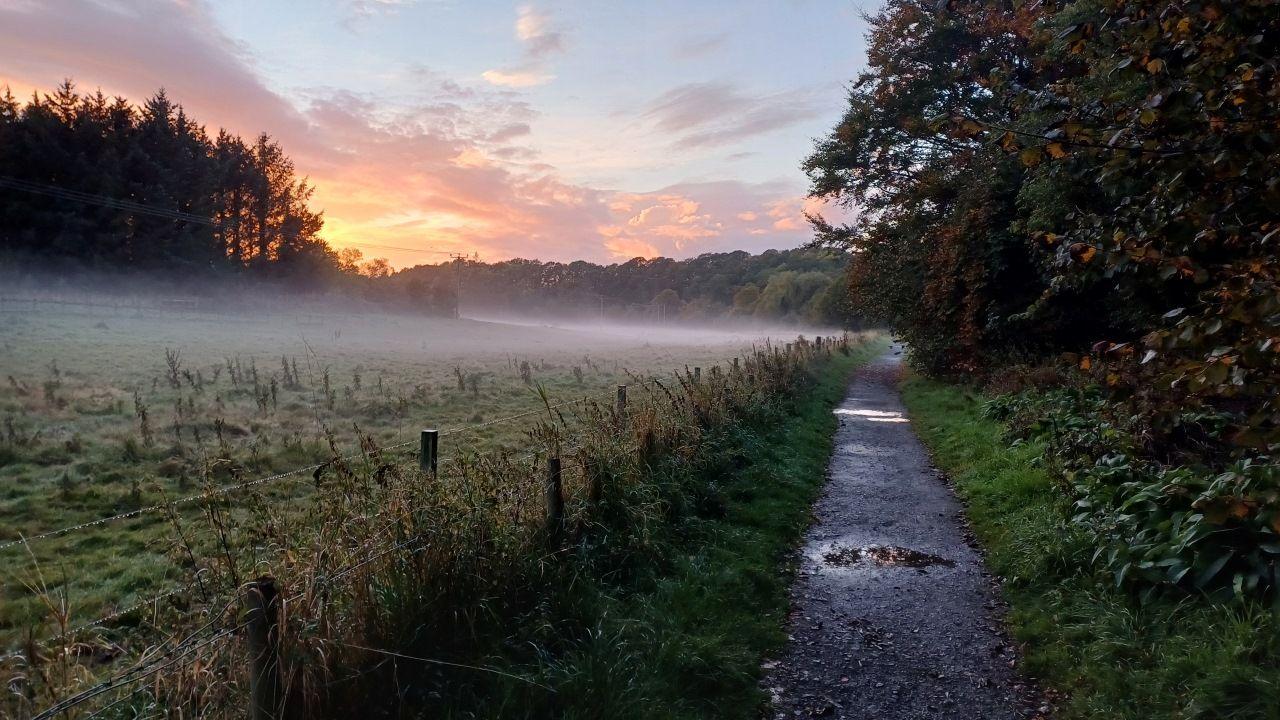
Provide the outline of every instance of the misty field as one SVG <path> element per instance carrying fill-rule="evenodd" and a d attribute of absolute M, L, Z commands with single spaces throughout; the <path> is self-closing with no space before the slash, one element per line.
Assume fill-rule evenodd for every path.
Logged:
<path fill-rule="evenodd" d="M 37 638 L 72 629 L 189 584 L 192 546 L 217 552 L 218 534 L 203 522 L 205 535 L 177 540 L 186 519 L 207 511 L 200 502 L 169 504 L 212 491 L 232 499 L 221 522 L 237 523 L 236 497 L 250 494 L 283 507 L 313 491 L 318 477 L 312 470 L 257 483 L 253 481 L 360 451 L 362 440 L 393 450 L 395 462 L 413 462 L 420 428 L 441 429 L 441 458 L 496 448 L 528 450 L 527 423 L 559 404 L 586 398 L 607 399 L 620 383 L 689 367 L 709 368 L 764 340 L 764 333 L 624 327 L 563 328 L 403 316 L 305 312 L 216 314 L 191 311 L 11 303 L 0 309 L 0 419 L 0 651 L 30 634 Z M 51 535 L 62 529 L 135 511 L 134 515 Z M 576 418 L 569 403 L 557 409 L 570 427 Z"/>

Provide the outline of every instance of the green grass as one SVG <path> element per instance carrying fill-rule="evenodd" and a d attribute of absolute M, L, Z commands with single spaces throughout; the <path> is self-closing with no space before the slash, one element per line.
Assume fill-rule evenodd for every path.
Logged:
<path fill-rule="evenodd" d="M 536 681 L 545 688 L 496 674 L 458 673 L 442 684 L 451 695 L 426 703 L 430 716 L 512 718 L 750 718 L 759 716 L 768 699 L 758 685 L 762 661 L 784 644 L 788 588 L 792 579 L 789 557 L 810 522 L 810 508 L 821 489 L 837 423 L 832 411 L 844 394 L 851 372 L 886 346 L 873 341 L 855 349 L 850 356 L 835 355 L 789 413 L 763 424 L 737 425 L 718 439 L 710 456 L 697 459 L 697 471 L 683 474 L 689 505 L 660 527 L 653 551 L 644 561 L 614 568 L 585 548 L 558 572 L 559 591 L 529 616 L 507 623 L 507 634 L 476 664 Z"/>
<path fill-rule="evenodd" d="M 684 365 L 710 367 L 740 353 L 755 336 L 727 333 L 680 336 L 658 330 L 610 335 L 537 327 L 392 315 L 323 315 L 304 321 L 285 311 L 251 316 L 62 312 L 0 314 L 0 544 L 196 493 L 210 458 L 231 459 L 208 479 L 222 486 L 326 460 L 325 431 L 333 432 L 341 452 L 354 452 L 356 427 L 386 445 L 414 440 L 419 427 L 460 428 L 540 408 L 540 398 L 520 377 L 519 362 L 531 363 L 531 379 L 557 401 L 588 396 L 609 399 L 617 384 L 631 382 L 627 372 L 667 375 Z M 189 582 L 188 572 L 172 556 L 172 527 L 154 511 L 129 521 L 108 523 L 64 536 L 0 549 L 0 653 L 35 626 L 36 637 L 51 634 L 49 615 L 30 585 L 44 583 L 67 598 L 71 624 L 75 626 Z M 449 436 L 440 448 L 443 456 L 525 442 L 526 420 Z M 261 487 L 270 498 L 284 501 L 306 496 L 308 484 L 286 480 Z M 175 389 L 167 381 L 166 349 L 180 350 L 182 368 L 204 381 L 198 385 L 184 377 Z M 276 401 L 260 409 L 248 373 L 256 367 L 262 386 L 277 383 Z M 143 442 L 134 394 L 148 409 L 153 443 Z M 478 377 L 475 391 L 457 389 L 454 368 Z M 280 358 L 297 365 L 299 384 L 287 387 Z M 237 363 L 246 376 L 233 382 L 227 359 Z M 335 397 L 331 407 L 323 396 L 326 371 Z M 198 507 L 187 505 L 183 517 L 199 518 Z M 412 443 L 396 460 L 412 458 Z M 226 430 L 221 442 L 216 433 L 218 420 Z"/>
<path fill-rule="evenodd" d="M 965 388 L 914 378 L 905 384 L 904 397 L 918 433 L 930 448 L 938 465 L 952 476 L 978 538 L 986 550 L 989 568 L 1003 579 L 1011 629 L 1024 648 L 1025 670 L 1061 696 L 1059 719 L 1231 718 L 1270 720 L 1280 719 L 1280 618 L 1273 609 L 1245 601 L 1222 604 L 1197 596 L 1159 599 L 1145 605 L 1094 575 L 1087 566 L 1094 549 L 1090 538 L 1069 524 L 1070 504 L 1039 461 L 1043 450 L 1034 444 L 1010 446 L 1000 425 L 981 416 L 981 398 Z"/>

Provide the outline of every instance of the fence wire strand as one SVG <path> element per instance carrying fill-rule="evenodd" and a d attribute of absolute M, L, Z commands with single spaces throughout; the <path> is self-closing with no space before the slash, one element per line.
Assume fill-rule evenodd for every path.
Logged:
<path fill-rule="evenodd" d="M 54 538 L 98 526 L 192 503 L 306 473 L 314 472 L 331 464 L 330 460 L 277 473 L 245 482 L 225 486 L 171 501 L 153 504 L 105 517 L 0 543 L 0 551 L 38 541 Z M 584 397 L 480 423 L 439 431 L 442 437 L 466 433 L 533 416 L 541 413 L 591 401 L 594 397 Z M 417 441 L 411 440 L 377 448 L 379 452 L 394 450 L 414 445 Z M 359 459 L 365 456 L 364 451 L 341 457 L 343 462 Z"/>

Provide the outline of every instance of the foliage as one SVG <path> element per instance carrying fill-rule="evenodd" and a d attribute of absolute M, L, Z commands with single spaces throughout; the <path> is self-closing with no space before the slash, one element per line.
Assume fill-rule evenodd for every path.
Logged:
<path fill-rule="evenodd" d="M 1003 67 L 1016 60 L 1021 42 L 1016 18 L 989 12 L 980 3 L 965 3 L 946 13 L 936 14 L 934 1 L 896 0 L 869 20 L 868 69 L 853 82 L 846 113 L 828 138 L 822 139 L 804 165 L 812 180 L 812 195 L 835 199 L 856 211 L 854 223 L 837 228 L 815 219 L 821 244 L 855 252 L 849 279 L 854 311 L 889 324 L 908 342 L 914 360 L 937 372 L 975 371 L 1023 337 L 1009 317 L 1037 296 L 1028 245 L 1009 230 L 1021 168 L 995 148 L 933 129 L 924 119 L 939 114 L 1009 115 L 1002 99 L 983 89 L 991 67 Z"/>
<path fill-rule="evenodd" d="M 1068 363 L 1101 389 L 1101 415 L 1125 449 L 1106 458 L 1060 427 L 1060 452 L 1069 471 L 1087 474 L 1066 483 L 1084 498 L 1105 494 L 1107 510 L 1089 509 L 1112 550 L 1100 556 L 1114 571 L 1154 587 L 1173 578 L 1202 577 L 1247 591 L 1269 586 L 1272 498 L 1279 491 L 1273 462 L 1280 444 L 1280 215 L 1280 79 L 1280 13 L 1274 0 L 1203 2 L 1084 0 L 1055 3 L 892 0 L 871 20 L 869 69 L 854 83 L 845 117 L 807 162 L 813 193 L 857 207 L 857 221 L 837 228 L 818 221 L 819 242 L 855 252 L 850 277 L 853 305 L 889 322 L 910 345 L 913 362 L 932 373 L 990 377 L 1018 364 Z M 1231 507 L 1230 521 L 1251 529 L 1230 534 L 1198 509 L 1244 497 Z"/>
<path fill-rule="evenodd" d="M 1043 443 L 1068 495 L 1074 499 L 1073 523 L 1097 538 L 1092 560 L 1119 584 L 1137 584 L 1149 601 L 1157 592 L 1175 587 L 1220 595 L 1252 595 L 1280 588 L 1280 466 L 1264 456 L 1240 458 L 1215 471 L 1199 465 L 1154 462 L 1140 453 L 1133 442 L 1142 419 L 1125 414 L 1123 407 L 1111 402 L 1096 388 L 1002 395 L 985 404 L 984 414 L 1007 424 L 1018 440 Z M 1221 433 L 1229 420 L 1219 415 L 1185 411 L 1179 419 L 1187 438 Z"/>
<path fill-rule="evenodd" d="M 1008 622 L 1022 652 L 1022 668 L 1051 692 L 1054 717 L 1063 720 L 1148 720 L 1152 718 L 1280 720 L 1274 689 L 1280 685 L 1280 616 L 1270 604 L 1244 596 L 1211 603 L 1180 595 L 1159 595 L 1145 599 L 1099 575 L 1090 560 L 1096 541 L 1091 527 L 1072 521 L 1077 512 L 1044 462 L 1048 438 L 1009 444 L 1008 429 L 984 413 L 982 397 L 965 388 L 915 377 L 904 386 L 904 396 L 913 424 L 962 499 L 988 567 L 1000 577 L 1003 594 L 1009 605 Z M 1038 405 L 1022 401 L 989 406 L 1021 423 L 1064 406 L 1062 401 Z M 1094 391 L 1073 401 L 1083 406 L 1106 403 L 1101 393 Z M 1084 423 L 1073 432 L 1084 433 Z"/>

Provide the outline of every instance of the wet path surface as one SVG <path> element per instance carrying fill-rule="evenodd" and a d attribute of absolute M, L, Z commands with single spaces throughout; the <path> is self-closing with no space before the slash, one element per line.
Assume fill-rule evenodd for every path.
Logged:
<path fill-rule="evenodd" d="M 976 551 L 969 545 L 961 508 L 933 467 L 907 419 L 896 388 L 900 356 L 893 350 L 860 372 L 836 413 L 840 420 L 826 488 L 815 508 L 815 523 L 804 540 L 788 629 L 790 640 L 782 656 L 766 664 L 764 684 L 773 697 L 775 718 L 816 717 L 886 720 L 940 718 L 975 720 L 1036 717 L 1038 704 L 1015 674 L 1015 651 L 1002 632 L 997 592 Z"/>

